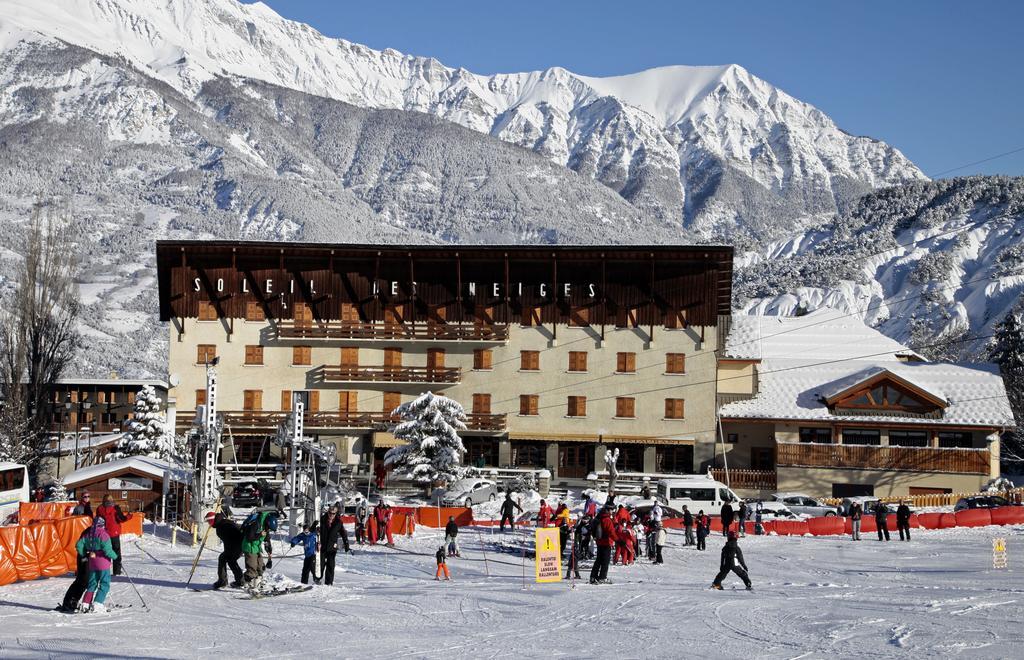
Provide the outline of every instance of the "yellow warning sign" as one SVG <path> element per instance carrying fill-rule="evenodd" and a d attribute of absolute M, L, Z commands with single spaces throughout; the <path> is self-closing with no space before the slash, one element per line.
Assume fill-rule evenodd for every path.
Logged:
<path fill-rule="evenodd" d="M 1008 559 L 1006 546 L 1006 542 L 1004 538 L 995 538 L 992 540 L 993 550 L 993 567 L 996 569 L 1004 569 L 1008 568 Z"/>
<path fill-rule="evenodd" d="M 536 533 L 535 546 L 535 568 L 536 582 L 540 583 L 561 581 L 561 560 L 559 530 L 555 528 L 537 528 Z"/>

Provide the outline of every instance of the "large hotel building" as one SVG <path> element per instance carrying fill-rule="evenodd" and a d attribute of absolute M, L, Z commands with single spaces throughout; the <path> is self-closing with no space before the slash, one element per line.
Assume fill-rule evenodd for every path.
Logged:
<path fill-rule="evenodd" d="M 468 414 L 465 463 L 483 466 L 549 468 L 556 482 L 585 478 L 588 472 L 602 469 L 605 449 L 620 448 L 620 470 L 665 473 L 702 472 L 713 463 L 716 437 L 716 355 L 731 308 L 732 247 L 378 246 L 209 241 L 163 241 L 157 245 L 161 314 L 170 331 L 169 372 L 179 429 L 188 424 L 205 397 L 205 363 L 218 357 L 218 409 L 225 418 L 226 460 L 262 463 L 277 451 L 268 440 L 287 415 L 295 392 L 306 398 L 306 432 L 336 446 L 342 460 L 355 464 L 379 460 L 396 441 L 387 431 L 392 409 L 428 390 L 461 402 Z"/>

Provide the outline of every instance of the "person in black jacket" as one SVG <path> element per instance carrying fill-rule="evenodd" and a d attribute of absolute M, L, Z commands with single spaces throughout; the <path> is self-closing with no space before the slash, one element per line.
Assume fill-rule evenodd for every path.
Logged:
<path fill-rule="evenodd" d="M 453 516 L 450 516 L 445 528 L 445 545 L 449 556 L 455 556 L 460 557 L 461 555 L 457 540 L 459 528 Z"/>
<path fill-rule="evenodd" d="M 910 540 L 910 522 L 911 512 L 909 507 L 905 501 L 902 501 L 898 507 L 896 512 L 897 528 L 899 532 L 901 540 L 908 541 Z"/>
<path fill-rule="evenodd" d="M 336 556 L 338 549 L 339 536 L 344 550 L 348 554 L 350 550 L 346 531 L 340 517 L 338 506 L 334 503 L 320 520 L 321 574 L 324 585 L 333 585 L 333 580 Z"/>
<path fill-rule="evenodd" d="M 74 613 L 77 609 L 80 601 L 87 589 L 90 575 L 89 564 L 89 559 L 87 555 L 77 555 L 77 562 L 75 574 L 75 578 L 66 591 L 61 605 L 56 608 L 57 611 L 69 613 Z M 86 527 L 81 533 L 79 539 L 83 537 L 90 531 L 91 527 Z"/>
<path fill-rule="evenodd" d="M 696 543 L 694 535 L 694 516 L 689 510 L 687 505 L 683 505 L 683 521 L 685 537 L 684 545 L 695 545 Z"/>
<path fill-rule="evenodd" d="M 218 557 L 218 580 L 213 584 L 213 589 L 220 589 L 228 585 L 227 572 L 230 567 L 234 579 L 230 586 L 238 588 L 242 585 L 243 572 L 238 562 L 242 555 L 242 543 L 243 539 L 241 530 L 235 522 L 221 513 L 207 514 L 207 520 L 213 527 L 223 546 L 223 550 Z"/>
<path fill-rule="evenodd" d="M 510 525 L 512 531 L 515 531 L 514 514 L 514 510 L 518 509 L 519 513 L 523 511 L 522 507 L 512 499 L 511 493 L 507 491 L 506 497 L 501 506 L 501 512 L 500 531 L 504 533 L 506 519 Z"/>
<path fill-rule="evenodd" d="M 752 590 L 752 584 L 747 573 L 748 569 L 743 557 L 742 551 L 738 545 L 738 533 L 732 530 L 728 535 L 728 539 L 721 552 L 720 570 L 713 582 L 712 588 L 722 590 L 722 580 L 732 571 L 744 582 L 747 590 Z"/>
<path fill-rule="evenodd" d="M 730 504 L 727 502 L 722 505 L 720 514 L 723 532 L 723 536 L 728 536 L 729 529 L 734 519 L 734 513 Z"/>
<path fill-rule="evenodd" d="M 879 541 L 889 541 L 890 539 L 889 531 L 887 525 L 887 519 L 888 511 L 886 505 L 880 501 L 877 501 L 874 511 L 877 532 Z"/>

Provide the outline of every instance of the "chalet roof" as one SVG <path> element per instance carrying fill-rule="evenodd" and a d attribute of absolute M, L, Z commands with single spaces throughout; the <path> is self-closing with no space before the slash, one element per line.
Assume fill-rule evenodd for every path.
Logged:
<path fill-rule="evenodd" d="M 165 478 L 165 473 L 170 469 L 172 480 L 183 483 L 189 483 L 191 479 L 189 472 L 173 465 L 168 461 L 142 456 L 134 456 L 102 463 L 78 469 L 68 474 L 63 480 L 64 487 L 71 487 L 100 479 L 108 475 L 114 475 L 125 470 L 129 470 L 161 480 Z"/>

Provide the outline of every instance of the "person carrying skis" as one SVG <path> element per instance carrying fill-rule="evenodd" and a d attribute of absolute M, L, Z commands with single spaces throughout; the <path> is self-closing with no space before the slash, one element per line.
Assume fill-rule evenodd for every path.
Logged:
<path fill-rule="evenodd" d="M 449 519 L 445 527 L 445 544 L 449 556 L 461 556 L 459 547 L 457 541 L 457 537 L 459 529 L 457 524 L 453 516 L 449 516 Z"/>
<path fill-rule="evenodd" d="M 591 527 L 591 535 L 595 540 L 597 547 L 597 552 L 590 576 L 590 584 L 602 584 L 607 582 L 607 576 L 613 547 L 618 539 L 612 519 L 611 504 L 606 504 L 598 514 Z"/>
<path fill-rule="evenodd" d="M 537 520 L 537 526 L 541 528 L 549 527 L 553 517 L 554 513 L 551 507 L 543 500 L 540 500 L 540 504 L 536 520 Z"/>
<path fill-rule="evenodd" d="M 684 545 L 695 545 L 694 530 L 693 528 L 694 524 L 694 516 L 689 510 L 687 505 L 683 505 L 683 521 L 685 538 Z"/>
<path fill-rule="evenodd" d="M 366 542 L 366 527 L 369 516 L 369 508 L 365 499 L 358 497 L 355 512 L 355 536 L 357 544 L 362 545 Z"/>
<path fill-rule="evenodd" d="M 103 497 L 102 505 L 96 509 L 96 516 L 103 518 L 106 528 L 106 533 L 109 537 L 111 546 L 117 556 L 113 562 L 113 575 L 120 575 L 122 571 L 122 555 L 120 542 L 121 524 L 129 519 L 122 511 L 119 505 L 114 504 L 112 496 L 108 494 Z"/>
<path fill-rule="evenodd" d="M 110 587 L 112 560 L 116 561 L 117 555 L 112 546 L 111 539 L 105 529 L 105 521 L 103 517 L 97 516 L 87 534 L 80 538 L 76 545 L 76 551 L 80 557 L 87 557 L 89 570 L 89 579 L 87 589 L 83 601 L 86 612 L 103 612 L 107 610 L 104 604 Z"/>
<path fill-rule="evenodd" d="M 316 555 L 319 548 L 319 542 L 316 524 L 311 528 L 309 524 L 304 524 L 302 532 L 290 539 L 290 546 L 294 547 L 301 544 L 303 546 L 304 558 L 301 576 L 301 584 L 308 584 L 310 573 L 318 583 L 320 581 L 316 577 Z"/>
<path fill-rule="evenodd" d="M 439 581 L 442 573 L 444 574 L 446 581 L 451 581 L 450 572 L 446 563 L 446 550 L 444 545 L 441 545 L 436 553 L 437 569 L 435 576 L 435 581 Z"/>
<path fill-rule="evenodd" d="M 696 540 L 697 550 L 702 551 L 706 550 L 706 539 L 710 533 L 710 518 L 701 510 L 699 510 L 696 520 Z"/>
<path fill-rule="evenodd" d="M 243 536 L 242 549 L 245 556 L 245 563 L 244 582 L 246 587 L 251 588 L 259 587 L 266 566 L 262 557 L 265 544 L 269 546 L 270 538 L 269 533 L 277 529 L 277 516 L 269 511 L 257 511 L 250 514 L 243 524 L 241 532 Z M 272 556 L 268 559 L 272 562 Z"/>
<path fill-rule="evenodd" d="M 722 581 L 732 570 L 744 583 L 747 590 L 752 590 L 752 584 L 748 575 L 748 569 L 743 557 L 742 551 L 738 545 L 738 533 L 731 530 L 728 534 L 728 539 L 722 550 L 721 555 L 720 571 L 715 578 L 711 588 L 722 590 Z"/>
<path fill-rule="evenodd" d="M 896 513 L 896 521 L 901 541 L 910 541 L 910 523 L 911 511 L 906 501 L 901 501 Z"/>
<path fill-rule="evenodd" d="M 878 541 L 889 541 L 890 539 L 887 520 L 888 512 L 886 505 L 880 501 L 878 501 L 875 506 L 874 513 L 878 537 Z"/>
<path fill-rule="evenodd" d="M 227 574 L 229 567 L 233 577 L 231 586 L 236 588 L 242 586 L 243 572 L 238 563 L 242 555 L 242 532 L 238 525 L 222 513 L 209 512 L 206 517 L 208 523 L 212 526 L 221 542 L 223 549 L 218 558 L 218 579 L 212 587 L 216 590 L 228 586 Z"/>
<path fill-rule="evenodd" d="M 734 512 L 732 507 L 729 502 L 726 502 L 722 505 L 720 514 L 723 532 L 723 536 L 728 536 L 729 529 L 733 522 L 734 518 Z"/>
<path fill-rule="evenodd" d="M 514 517 L 515 509 L 522 513 L 523 509 L 519 504 L 513 500 L 510 492 L 506 492 L 505 499 L 501 506 L 501 511 L 500 531 L 504 532 L 506 520 L 509 524 L 512 532 L 516 531 Z"/>
<path fill-rule="evenodd" d="M 862 504 L 858 501 L 854 501 L 850 507 L 851 529 L 852 540 L 856 541 L 860 540 L 861 523 L 863 512 Z"/>
<path fill-rule="evenodd" d="M 345 553 L 351 552 L 344 526 L 339 513 L 338 504 L 332 504 L 320 520 L 321 576 L 324 584 L 329 586 L 333 584 L 336 557 L 339 538 Z"/>

